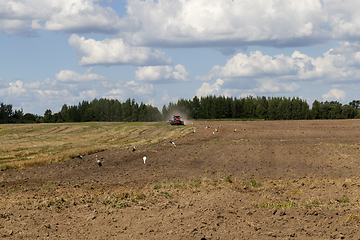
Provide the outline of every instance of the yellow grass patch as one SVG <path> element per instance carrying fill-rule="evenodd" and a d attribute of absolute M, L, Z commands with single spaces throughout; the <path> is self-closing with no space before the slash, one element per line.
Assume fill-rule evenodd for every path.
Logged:
<path fill-rule="evenodd" d="M 182 136 L 181 132 L 185 134 L 192 132 L 194 128 L 182 126 L 171 126 L 165 123 L 146 123 L 92 122 L 87 123 L 61 123 L 39 124 L 6 124 L 0 125 L 0 170 L 46 164 L 56 162 L 68 160 L 79 155 L 85 156 L 97 152 L 106 150 L 127 148 L 136 145 L 145 145 L 160 142 L 168 139 Z"/>

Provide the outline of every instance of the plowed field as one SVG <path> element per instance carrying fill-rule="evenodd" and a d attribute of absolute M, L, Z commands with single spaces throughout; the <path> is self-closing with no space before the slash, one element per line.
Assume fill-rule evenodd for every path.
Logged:
<path fill-rule="evenodd" d="M 0 177 L 0 237 L 8 239 L 237 239 L 344 239 L 360 239 L 360 178 L 360 120 L 309 120 L 304 121 L 201 121 L 187 122 L 187 127 L 196 128 L 195 132 L 180 134 L 173 138 L 150 144 L 136 146 L 137 150 L 133 152 L 131 148 L 122 148 L 86 155 L 83 159 L 77 158 L 47 165 L 2 171 Z M 102 161 L 102 167 L 96 166 L 96 156 Z M 175 141 L 176 147 L 172 146 L 168 141 Z M 144 165 L 143 156 L 148 159 Z"/>

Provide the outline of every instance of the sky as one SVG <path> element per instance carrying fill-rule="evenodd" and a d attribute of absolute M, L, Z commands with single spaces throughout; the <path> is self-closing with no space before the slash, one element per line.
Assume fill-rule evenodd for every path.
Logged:
<path fill-rule="evenodd" d="M 14 109 L 23 109 L 24 113 L 43 115 L 48 108 L 54 113 L 59 112 L 64 104 L 77 105 L 84 100 L 91 101 L 96 98 L 116 99 L 124 103 L 129 97 L 139 103 L 151 104 L 161 110 L 163 106 L 178 100 L 211 95 L 241 98 L 249 96 L 284 97 L 298 97 L 305 100 L 311 106 L 314 100 L 323 101 L 337 101 L 343 104 L 359 99 L 360 77 L 360 1 L 356 0 L 193 0 L 6 0 L 0 0 L 0 103 L 11 104 Z"/>

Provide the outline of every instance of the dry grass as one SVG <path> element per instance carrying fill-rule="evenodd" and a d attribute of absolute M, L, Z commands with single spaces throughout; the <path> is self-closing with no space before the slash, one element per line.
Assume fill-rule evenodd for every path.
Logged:
<path fill-rule="evenodd" d="M 171 138 L 178 137 L 193 131 L 193 127 L 175 126 L 171 126 L 164 123 L 145 123 L 92 122 L 88 123 L 64 123 L 42 124 L 6 124 L 0 125 L 0 142 L 2 143 L 0 147 L 0 170 L 4 170 L 14 168 L 24 168 L 28 166 L 41 165 L 56 162 L 68 160 L 79 155 L 86 155 L 106 150 L 123 148 L 127 148 L 134 145 L 144 145 L 159 142 Z"/>

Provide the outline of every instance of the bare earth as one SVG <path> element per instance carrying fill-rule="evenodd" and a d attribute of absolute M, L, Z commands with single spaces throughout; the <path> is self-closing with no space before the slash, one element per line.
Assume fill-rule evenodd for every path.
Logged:
<path fill-rule="evenodd" d="M 360 187 L 359 171 L 360 167 L 360 120 L 333 120 L 315 121 L 235 121 L 187 122 L 188 127 L 197 127 L 196 132 L 173 139 L 177 146 L 173 147 L 168 141 L 146 146 L 137 146 L 137 151 L 133 152 L 129 148 L 97 153 L 103 164 L 102 168 L 96 165 L 95 154 L 60 163 L 25 169 L 11 170 L 0 172 L 0 238 L 13 239 L 212 239 L 360 239 L 360 204 L 358 200 Z M 147 163 L 143 164 L 143 156 L 147 156 Z"/>

